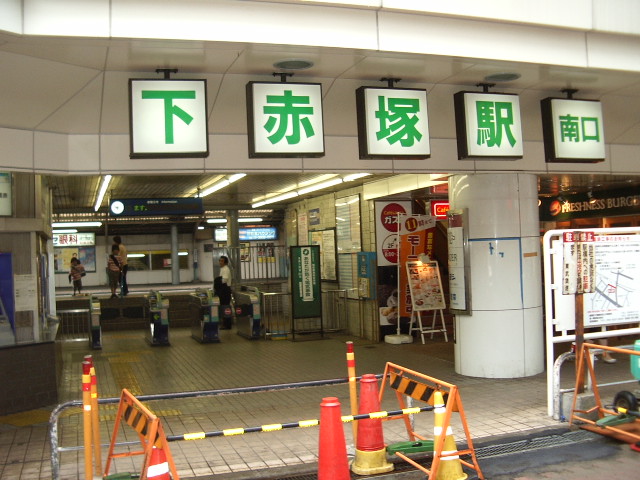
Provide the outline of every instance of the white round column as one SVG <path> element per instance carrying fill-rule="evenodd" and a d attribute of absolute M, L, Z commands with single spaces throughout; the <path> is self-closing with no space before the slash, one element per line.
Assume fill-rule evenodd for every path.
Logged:
<path fill-rule="evenodd" d="M 538 374 L 544 370 L 542 283 L 537 186 L 536 175 L 491 173 L 487 174 L 453 175 L 449 180 L 449 197 L 451 210 L 467 209 L 468 262 L 470 266 L 469 281 L 471 315 L 456 315 L 455 371 L 460 374 L 486 378 L 516 378 Z"/>

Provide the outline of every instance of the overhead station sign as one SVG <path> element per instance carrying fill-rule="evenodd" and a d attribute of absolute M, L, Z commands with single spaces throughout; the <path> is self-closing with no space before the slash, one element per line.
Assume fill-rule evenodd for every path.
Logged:
<path fill-rule="evenodd" d="M 206 80 L 142 79 L 129 79 L 130 126 L 130 158 L 160 158 L 205 157 L 209 156 Z"/>
<path fill-rule="evenodd" d="M 544 143 L 545 147 L 545 160 L 550 163 L 557 162 L 599 162 L 605 160 L 605 141 L 604 137 L 602 105 L 599 101 L 547 98 L 541 101 Z"/>
<path fill-rule="evenodd" d="M 132 216 L 185 215 L 199 215 L 204 213 L 202 198 L 191 198 L 187 198 L 143 199 L 115 199 L 110 202 L 109 210 L 111 215 L 123 217 Z"/>

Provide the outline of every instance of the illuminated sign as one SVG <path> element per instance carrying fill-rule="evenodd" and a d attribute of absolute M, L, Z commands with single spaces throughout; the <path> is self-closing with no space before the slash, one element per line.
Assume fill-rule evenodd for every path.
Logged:
<path fill-rule="evenodd" d="M 319 157 L 324 155 L 324 138 L 321 84 L 269 82 L 250 82 L 246 85 L 249 152 L 250 158 L 294 157 L 302 156 L 311 157 Z"/>
<path fill-rule="evenodd" d="M 140 79 L 129 79 L 130 126 L 130 158 L 159 158 L 204 157 L 209 156 L 207 103 L 206 92 L 206 80 Z"/>
<path fill-rule="evenodd" d="M 53 234 L 53 245 L 56 247 L 87 246 L 91 246 L 95 245 L 95 233 L 84 232 L 86 233 L 62 234 Z"/>
<path fill-rule="evenodd" d="M 449 212 L 450 205 L 448 201 L 430 201 L 430 210 L 431 216 L 440 219 L 444 219 L 447 215 L 448 210 Z"/>
<path fill-rule="evenodd" d="M 359 150 L 361 159 L 378 158 L 406 158 L 423 159 L 430 157 L 430 144 L 427 105 L 427 91 L 419 89 L 381 88 L 369 87 L 361 87 L 356 90 Z"/>
<path fill-rule="evenodd" d="M 602 105 L 599 101 L 547 98 L 541 101 L 545 155 L 545 160 L 550 163 L 555 162 L 576 162 L 589 163 L 603 161 L 605 157 L 605 142 L 604 138 Z"/>
<path fill-rule="evenodd" d="M 521 158 L 523 154 L 523 143 L 519 99 L 518 95 L 496 93 L 459 92 L 454 95 L 454 103 L 456 126 L 456 134 L 459 159 L 472 158 L 511 159 Z"/>
<path fill-rule="evenodd" d="M 277 240 L 278 236 L 276 227 L 254 227 L 250 228 L 239 228 L 239 241 L 258 241 Z M 228 238 L 227 232 L 227 228 L 216 228 L 214 231 L 214 240 L 218 242 L 226 242 Z"/>
<path fill-rule="evenodd" d="M 202 198 L 186 197 L 188 198 L 124 199 L 115 199 L 111 201 L 109 210 L 112 216 L 146 216 L 169 215 L 199 215 L 204 213 Z"/>

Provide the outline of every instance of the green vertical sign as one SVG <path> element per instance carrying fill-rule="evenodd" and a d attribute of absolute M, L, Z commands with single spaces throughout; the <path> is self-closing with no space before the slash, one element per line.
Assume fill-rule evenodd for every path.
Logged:
<path fill-rule="evenodd" d="M 312 246 L 298 246 L 290 247 L 292 307 L 293 318 L 298 318 L 321 317 L 322 313 L 322 307 L 320 283 L 320 249 L 318 245 Z"/>

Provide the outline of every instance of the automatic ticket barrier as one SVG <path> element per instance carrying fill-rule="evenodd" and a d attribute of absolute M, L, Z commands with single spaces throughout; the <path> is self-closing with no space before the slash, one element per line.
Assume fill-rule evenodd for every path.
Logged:
<path fill-rule="evenodd" d="M 193 314 L 192 329 L 192 338 L 202 343 L 219 343 L 220 302 L 218 297 L 214 295 L 212 289 L 202 289 L 198 288 L 191 296 L 190 308 Z"/>
<path fill-rule="evenodd" d="M 260 293 L 258 289 L 254 287 L 243 286 L 238 290 L 234 291 L 236 322 L 237 333 L 242 336 L 249 339 L 257 339 L 261 338 L 262 320 L 260 306 Z"/>
<path fill-rule="evenodd" d="M 90 295 L 89 300 L 90 308 L 88 332 L 89 332 L 89 342 L 92 349 L 102 349 L 101 314 L 101 307 L 100 300 Z"/>
<path fill-rule="evenodd" d="M 166 346 L 170 345 L 169 340 L 169 299 L 164 297 L 160 292 L 151 291 L 148 295 L 145 296 L 150 317 L 150 329 L 149 334 L 145 339 L 153 346 Z"/>

